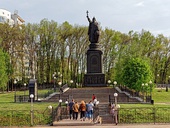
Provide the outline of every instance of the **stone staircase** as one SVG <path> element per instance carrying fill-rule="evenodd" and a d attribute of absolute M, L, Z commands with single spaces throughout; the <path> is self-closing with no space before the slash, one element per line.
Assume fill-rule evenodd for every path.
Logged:
<path fill-rule="evenodd" d="M 65 92 L 61 94 L 59 93 L 57 93 L 51 97 L 46 100 L 46 101 L 51 102 L 58 102 L 61 98 L 64 103 L 67 99 L 67 101 L 71 101 L 73 99 L 79 103 L 83 100 L 87 102 L 90 102 L 88 101 L 92 100 L 92 96 L 94 93 L 96 97 L 99 102 L 98 106 L 99 108 L 99 116 L 102 117 L 102 123 L 105 124 L 111 124 L 115 123 L 113 121 L 112 115 L 110 114 L 109 97 L 109 95 L 112 100 L 114 104 L 114 93 L 117 92 L 118 94 L 118 105 L 119 103 L 130 102 L 139 102 L 137 103 L 141 102 L 134 98 L 131 98 L 124 93 L 121 92 L 116 90 L 116 89 L 108 87 L 88 87 L 84 88 L 75 88 L 69 89 Z M 67 120 L 69 119 L 64 119 L 64 120 L 57 122 L 55 122 L 56 126 L 58 126 L 61 124 L 62 127 L 64 125 L 63 121 L 69 122 L 71 122 Z M 73 126 L 81 125 L 83 123 L 78 123 L 70 121 L 73 123 L 69 124 Z M 89 123 L 89 125 L 95 125 L 92 123 L 86 122 L 84 123 Z M 66 125 L 68 125 L 67 123 Z"/>
<path fill-rule="evenodd" d="M 102 103 L 98 105 L 99 109 L 99 115 L 102 119 L 102 124 L 110 124 L 114 123 L 113 120 L 112 115 L 110 113 L 110 108 L 109 104 L 103 103 Z"/>
<path fill-rule="evenodd" d="M 115 89 L 106 87 L 90 87 L 86 88 L 72 88 L 71 90 L 71 88 L 64 93 L 62 94 L 56 94 L 51 97 L 46 101 L 51 102 L 58 102 L 60 98 L 61 99 L 62 99 L 64 103 L 67 99 L 69 101 L 73 99 L 78 102 L 80 103 L 82 99 L 83 100 L 87 102 L 90 102 L 88 101 L 92 100 L 92 96 L 94 93 L 96 97 L 99 102 L 104 103 L 102 102 L 107 103 L 109 103 L 109 95 L 113 95 L 110 93 L 112 93 L 116 90 Z"/>

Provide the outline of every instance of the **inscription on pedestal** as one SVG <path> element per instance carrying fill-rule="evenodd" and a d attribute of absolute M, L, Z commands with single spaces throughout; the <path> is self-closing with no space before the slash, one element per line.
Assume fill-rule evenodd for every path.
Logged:
<path fill-rule="evenodd" d="M 100 86 L 105 86 L 105 75 L 103 74 L 85 74 L 84 83 L 85 86 L 95 86 L 93 85 Z"/>

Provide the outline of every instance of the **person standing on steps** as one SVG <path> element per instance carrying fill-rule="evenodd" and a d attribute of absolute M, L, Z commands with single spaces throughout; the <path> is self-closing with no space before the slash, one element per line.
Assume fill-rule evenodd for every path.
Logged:
<path fill-rule="evenodd" d="M 95 98 L 96 100 L 96 97 L 94 93 L 92 96 L 92 100 L 93 102 Z"/>
<path fill-rule="evenodd" d="M 71 100 L 73 101 L 70 101 L 68 105 L 69 109 L 69 113 L 70 119 L 70 121 L 72 117 L 74 120 L 74 110 L 73 112 L 74 99 Z"/>
<path fill-rule="evenodd" d="M 73 115 L 74 113 L 73 120 L 75 119 L 76 121 L 78 117 L 79 107 L 79 106 L 77 102 L 76 101 L 74 105 L 73 106 L 73 110 L 74 112 Z"/>
<path fill-rule="evenodd" d="M 85 121 L 86 107 L 86 105 L 84 101 L 81 101 L 81 103 L 79 107 L 80 115 L 80 117 L 81 121 Z"/>
<path fill-rule="evenodd" d="M 93 109 L 94 105 L 91 100 L 87 105 L 87 112 L 88 118 L 90 121 L 91 123 L 93 120 Z"/>

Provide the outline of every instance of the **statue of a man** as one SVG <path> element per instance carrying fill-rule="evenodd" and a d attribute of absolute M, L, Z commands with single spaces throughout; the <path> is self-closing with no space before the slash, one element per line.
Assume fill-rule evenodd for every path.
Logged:
<path fill-rule="evenodd" d="M 98 43 L 100 33 L 99 30 L 98 24 L 94 16 L 91 22 L 91 20 L 88 15 L 88 10 L 87 12 L 87 18 L 89 22 L 89 30 L 88 28 L 89 41 L 92 43 Z"/>

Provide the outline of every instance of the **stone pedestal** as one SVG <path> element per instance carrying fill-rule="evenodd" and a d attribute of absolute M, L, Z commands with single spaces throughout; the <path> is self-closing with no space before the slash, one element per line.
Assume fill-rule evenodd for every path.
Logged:
<path fill-rule="evenodd" d="M 87 73 L 86 75 L 85 73 L 84 80 L 84 85 L 87 86 L 96 86 L 97 87 L 102 86 L 106 86 L 105 81 L 105 74 L 99 73 Z"/>
<path fill-rule="evenodd" d="M 102 54 L 103 54 L 101 50 L 100 49 L 100 45 L 97 43 L 91 43 L 89 46 L 89 48 L 87 52 L 87 74 L 84 75 L 84 85 L 87 86 L 106 86 L 105 81 L 105 74 L 103 74 L 102 65 L 103 65 L 102 60 Z"/>

